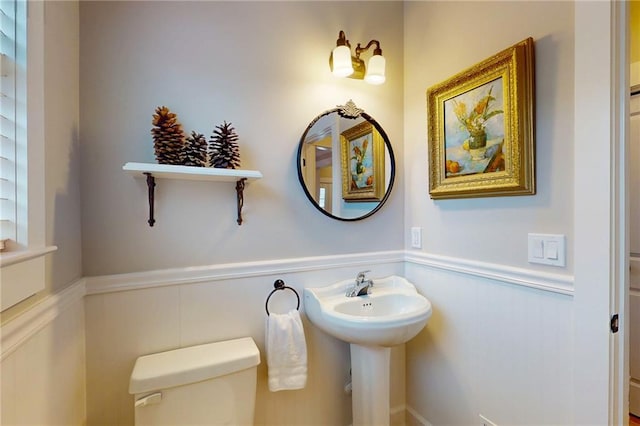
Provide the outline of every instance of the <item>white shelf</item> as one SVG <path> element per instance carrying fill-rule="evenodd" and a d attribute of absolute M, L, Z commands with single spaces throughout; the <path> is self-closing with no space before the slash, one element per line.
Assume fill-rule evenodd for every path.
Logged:
<path fill-rule="evenodd" d="M 245 183 L 262 178 L 262 174 L 258 171 L 233 169 L 226 169 L 203 167 L 194 167 L 190 166 L 127 162 L 123 167 L 123 170 L 132 176 L 138 178 L 145 178 L 148 186 L 149 216 L 148 222 L 149 226 L 155 225 L 154 210 L 155 199 L 154 195 L 156 183 L 155 178 L 201 181 L 222 182 L 236 182 L 235 188 L 237 199 L 237 222 L 240 226 L 243 220 L 241 213 L 243 205 L 243 194 Z"/>
<path fill-rule="evenodd" d="M 261 172 L 252 170 L 229 169 L 225 169 L 206 167 L 199 167 L 146 163 L 127 162 L 123 167 L 123 170 L 134 177 L 144 178 L 146 173 L 150 173 L 156 178 L 205 181 L 230 182 L 236 182 L 241 179 L 247 179 L 247 182 L 263 178 Z"/>

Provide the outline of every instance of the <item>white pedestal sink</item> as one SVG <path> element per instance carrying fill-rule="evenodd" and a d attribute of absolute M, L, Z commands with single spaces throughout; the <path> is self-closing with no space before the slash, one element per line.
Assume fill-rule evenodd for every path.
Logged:
<path fill-rule="evenodd" d="M 351 351 L 353 426 L 389 425 L 389 376 L 390 348 L 412 339 L 426 324 L 431 315 L 431 304 L 426 298 L 417 293 L 415 286 L 402 277 L 391 276 L 384 278 L 373 279 L 374 285 L 369 295 L 350 297 L 345 296 L 347 290 L 354 285 L 354 280 L 346 280 L 325 287 L 305 288 L 304 292 L 305 312 L 312 323 L 329 334 L 349 343 Z"/>

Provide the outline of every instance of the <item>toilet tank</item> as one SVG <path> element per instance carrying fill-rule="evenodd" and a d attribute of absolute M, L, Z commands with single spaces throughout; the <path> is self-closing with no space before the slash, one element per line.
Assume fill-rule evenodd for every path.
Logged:
<path fill-rule="evenodd" d="M 139 357 L 136 361 L 130 378 L 129 393 L 135 395 L 135 425 L 253 425 L 257 375 L 257 366 L 260 362 L 259 350 L 251 337 L 236 339 L 178 349 Z"/>

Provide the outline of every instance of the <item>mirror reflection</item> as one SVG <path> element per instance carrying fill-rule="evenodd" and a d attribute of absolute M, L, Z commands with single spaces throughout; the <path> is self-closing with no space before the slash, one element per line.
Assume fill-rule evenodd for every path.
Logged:
<path fill-rule="evenodd" d="M 395 161 L 389 140 L 385 132 L 375 120 L 350 101 L 346 106 L 327 111 L 314 118 L 302 135 L 298 150 L 298 174 L 300 182 L 307 196 L 315 207 L 328 216 L 341 220 L 360 220 L 373 214 L 382 206 L 388 197 L 392 187 L 395 174 Z"/>

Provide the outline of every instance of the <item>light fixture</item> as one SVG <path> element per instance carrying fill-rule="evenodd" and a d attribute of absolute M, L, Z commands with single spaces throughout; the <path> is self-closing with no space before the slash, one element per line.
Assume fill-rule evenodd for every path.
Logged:
<path fill-rule="evenodd" d="M 385 82 L 385 71 L 386 61 L 382 54 L 379 41 L 373 39 L 363 48 L 359 42 L 355 50 L 355 57 L 351 53 L 351 46 L 345 35 L 344 31 L 341 30 L 335 47 L 332 52 L 329 59 L 331 69 L 333 74 L 339 77 L 346 77 L 358 79 L 363 79 L 371 84 L 381 84 Z M 361 53 L 366 51 L 371 48 L 375 43 L 375 47 L 373 51 L 373 54 L 369 61 L 366 68 L 364 62 L 360 57 Z"/>

